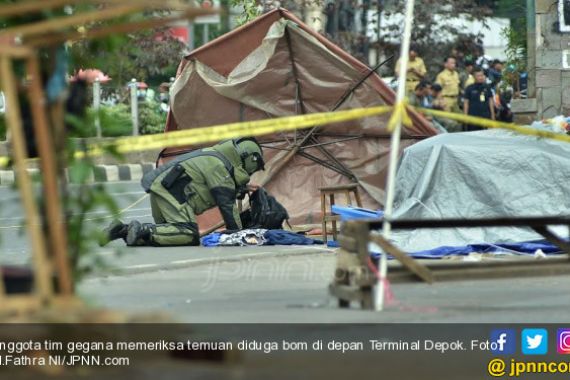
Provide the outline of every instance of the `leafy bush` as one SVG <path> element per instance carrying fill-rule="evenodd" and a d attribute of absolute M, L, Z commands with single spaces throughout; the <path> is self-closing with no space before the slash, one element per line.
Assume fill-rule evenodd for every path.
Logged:
<path fill-rule="evenodd" d="M 119 104 L 112 106 L 103 106 L 99 111 L 99 118 L 103 137 L 111 137 L 128 136 L 132 134 L 132 123 L 130 107 L 124 104 Z M 148 103 L 139 103 L 139 130 L 140 134 L 148 134 L 161 133 L 164 131 L 166 120 L 166 114 L 160 111 L 158 103 Z M 67 117 L 68 124 L 72 126 L 69 136 L 76 137 L 91 137 L 96 136 L 95 118 L 97 114 L 94 109 L 89 108 L 85 118 L 78 118 L 71 116 Z"/>
<path fill-rule="evenodd" d="M 153 134 L 160 133 L 164 132 L 167 114 L 161 111 L 159 103 L 155 102 L 147 102 L 139 104 L 139 126 L 141 134 Z"/>
<path fill-rule="evenodd" d="M 101 108 L 99 112 L 101 128 L 103 137 L 110 137 L 127 136 L 132 134 L 132 123 L 130 109 L 127 105 L 121 104 L 113 106 L 106 106 Z M 92 136 L 96 136 L 96 131 L 94 128 Z M 90 111 L 95 115 L 94 109 Z"/>

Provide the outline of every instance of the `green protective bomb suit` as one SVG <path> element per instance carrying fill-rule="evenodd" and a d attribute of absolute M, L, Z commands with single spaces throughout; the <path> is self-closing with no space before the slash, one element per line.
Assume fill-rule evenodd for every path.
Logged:
<path fill-rule="evenodd" d="M 124 238 L 129 246 L 149 245 L 154 246 L 180 246 L 200 244 L 199 233 L 196 216 L 213 207 L 219 208 L 227 229 L 242 229 L 236 200 L 245 194 L 250 177 L 253 173 L 264 168 L 262 149 L 255 139 L 244 138 L 242 139 L 224 141 L 214 146 L 185 154 L 145 175 L 140 183 L 150 195 L 152 214 L 155 224 L 134 221 L 127 225 L 122 224 L 120 228 L 115 225 L 116 231 L 121 231 L 108 239 Z"/>

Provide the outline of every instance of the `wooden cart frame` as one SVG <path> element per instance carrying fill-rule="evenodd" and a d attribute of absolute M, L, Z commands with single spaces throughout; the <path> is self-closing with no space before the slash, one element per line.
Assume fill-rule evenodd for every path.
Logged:
<path fill-rule="evenodd" d="M 126 33 L 166 25 L 175 21 L 217 12 L 217 10 L 196 8 L 177 0 L 33 0 L 0 6 L 0 17 L 22 16 L 71 5 L 87 4 L 100 5 L 100 9 L 78 12 L 74 14 L 7 28 L 0 31 L 0 87 L 5 94 L 7 128 L 12 146 L 16 180 L 23 204 L 26 218 L 26 228 L 32 247 L 33 290 L 31 294 L 19 295 L 7 295 L 4 282 L 0 277 L 0 313 L 6 314 L 15 312 L 34 311 L 44 307 L 74 307 L 79 304 L 74 294 L 73 280 L 68 255 L 66 227 L 62 209 L 58 174 L 63 163 L 58 161 L 55 152 L 64 135 L 64 109 L 62 101 L 48 106 L 40 77 L 39 49 L 75 40 L 98 38 L 118 33 Z M 23 62 L 28 80 L 27 90 L 37 145 L 44 197 L 50 201 L 45 202 L 45 220 L 41 219 L 38 205 L 33 194 L 32 181 L 26 169 L 28 155 L 23 132 L 18 95 L 18 80 L 14 70 L 14 62 Z M 149 17 L 140 21 L 115 23 L 111 25 L 100 25 L 89 28 L 81 27 L 89 23 L 113 20 L 128 15 L 145 12 L 156 8 L 174 10 L 168 17 Z"/>
<path fill-rule="evenodd" d="M 339 240 L 340 246 L 334 278 L 329 287 L 330 293 L 339 300 L 339 307 L 349 307 L 350 302 L 359 302 L 364 309 L 373 309 L 373 290 L 378 281 L 376 263 L 372 261 L 369 251 L 369 243 L 375 243 L 402 265 L 389 271 L 388 280 L 393 283 L 421 281 L 430 284 L 437 282 L 473 279 L 544 276 L 570 274 L 570 243 L 552 232 L 548 227 L 554 225 L 565 225 L 570 227 L 570 217 L 535 217 L 533 218 L 512 218 L 467 220 L 459 219 L 437 220 L 391 220 L 391 225 L 393 229 L 440 228 L 501 227 L 514 226 L 531 228 L 560 248 L 565 255 L 541 260 L 522 258 L 497 262 L 491 261 L 472 263 L 435 260 L 426 265 L 414 259 L 387 240 L 378 232 L 382 227 L 382 220 L 348 221 L 342 225 Z"/>

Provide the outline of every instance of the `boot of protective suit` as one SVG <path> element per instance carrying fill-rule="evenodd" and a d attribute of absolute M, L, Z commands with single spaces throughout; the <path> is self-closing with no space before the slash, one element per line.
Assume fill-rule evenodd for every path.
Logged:
<path fill-rule="evenodd" d="M 122 238 L 122 239 L 126 239 L 128 230 L 128 225 L 124 223 L 120 220 L 117 219 L 112 221 L 108 227 L 103 230 L 103 233 L 99 240 L 99 245 L 104 246 L 111 241 Z"/>
<path fill-rule="evenodd" d="M 128 226 L 128 230 L 126 238 L 126 242 L 128 246 L 138 246 L 149 245 L 151 232 L 150 226 L 153 225 L 148 223 L 142 224 L 137 221 L 131 221 Z"/>

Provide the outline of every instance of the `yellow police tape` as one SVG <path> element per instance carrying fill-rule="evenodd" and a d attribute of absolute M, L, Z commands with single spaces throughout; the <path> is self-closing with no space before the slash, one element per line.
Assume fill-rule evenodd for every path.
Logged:
<path fill-rule="evenodd" d="M 87 152 L 76 152 L 75 157 L 80 158 L 86 155 L 95 156 L 104 154 L 107 147 L 119 153 L 125 153 L 170 147 L 180 147 L 220 141 L 221 140 L 247 136 L 257 136 L 280 132 L 284 132 L 358 119 L 366 117 L 382 115 L 394 109 L 387 126 L 388 130 L 392 132 L 400 122 L 407 126 L 412 126 L 412 122 L 408 114 L 408 108 L 412 108 L 421 113 L 438 117 L 457 121 L 462 123 L 476 125 L 486 128 L 497 128 L 511 130 L 521 134 L 547 138 L 570 143 L 570 136 L 563 134 L 526 127 L 512 123 L 501 122 L 473 116 L 430 109 L 409 106 L 406 100 L 394 106 L 384 106 L 356 109 L 344 111 L 328 112 L 292 116 L 273 119 L 235 123 L 199 128 L 175 131 L 161 134 L 118 138 L 112 142 L 99 145 L 91 145 Z M 0 167 L 5 167 L 9 162 L 9 157 L 0 157 Z"/>
<path fill-rule="evenodd" d="M 403 102 L 399 103 L 394 106 L 394 111 L 391 116 L 387 125 L 388 132 L 393 132 L 395 129 L 397 124 L 401 123 L 408 127 L 412 127 L 412 122 L 408 114 L 407 109 L 408 103 L 406 98 Z"/>
<path fill-rule="evenodd" d="M 393 108 L 390 106 L 381 106 L 377 107 L 362 108 L 344 111 L 318 113 L 255 121 L 234 123 L 207 127 L 175 131 L 163 134 L 118 138 L 111 143 L 103 145 L 94 145 L 87 151 L 87 155 L 103 155 L 105 146 L 112 146 L 118 153 L 124 153 L 169 147 L 179 147 L 206 143 L 246 136 L 258 136 L 273 133 L 290 131 L 332 123 L 336 123 L 368 117 L 381 115 L 389 112 Z M 86 154 L 78 151 L 75 155 L 80 158 Z"/>
<path fill-rule="evenodd" d="M 501 122 L 479 117 L 469 116 L 467 115 L 417 107 L 412 107 L 420 113 L 431 115 L 437 117 L 454 120 L 466 124 L 470 124 L 488 128 L 504 129 L 511 130 L 520 134 L 533 136 L 552 139 L 559 141 L 570 142 L 570 135 L 542 130 L 523 126 L 512 123 Z"/>

